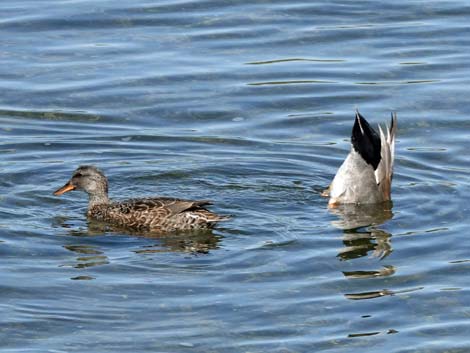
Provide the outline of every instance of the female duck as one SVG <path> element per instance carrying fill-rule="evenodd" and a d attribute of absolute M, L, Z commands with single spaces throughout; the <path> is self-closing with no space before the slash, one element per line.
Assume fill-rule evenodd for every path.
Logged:
<path fill-rule="evenodd" d="M 352 131 L 351 142 L 352 146 L 349 154 L 339 169 L 328 189 L 324 191 L 323 196 L 329 196 L 329 207 L 334 207 L 340 204 L 367 204 L 384 202 L 391 200 L 391 187 L 393 172 L 395 138 L 397 126 L 397 118 L 395 113 L 392 114 L 391 123 L 390 127 L 386 126 L 386 136 L 379 125 L 379 135 L 360 114 L 357 110 L 356 113 L 355 122 Z"/>
<path fill-rule="evenodd" d="M 111 202 L 108 197 L 108 182 L 106 176 L 97 168 L 93 166 L 80 166 L 75 171 L 71 179 L 61 188 L 55 191 L 53 195 L 61 195 L 66 192 L 74 190 L 82 190 L 89 194 L 89 202 L 87 216 L 113 225 L 140 230 L 169 232 L 174 231 L 212 228 L 217 222 L 227 220 L 228 216 L 220 216 L 207 210 L 203 206 L 211 204 L 207 200 L 195 201 L 161 197 L 157 198 L 147 198 L 135 199 L 119 202 Z"/>

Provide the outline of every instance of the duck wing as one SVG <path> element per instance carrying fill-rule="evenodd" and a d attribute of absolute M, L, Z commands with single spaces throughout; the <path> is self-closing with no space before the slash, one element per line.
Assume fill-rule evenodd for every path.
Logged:
<path fill-rule="evenodd" d="M 206 209 L 204 206 L 213 204 L 208 200 L 182 200 L 184 199 L 159 198 L 158 201 L 166 203 L 165 204 L 164 208 L 172 213 L 167 217 L 178 216 L 182 216 L 187 218 L 194 219 L 198 223 L 207 223 L 212 224 L 216 222 L 224 221 L 228 220 L 232 217 L 228 215 L 219 215 Z"/>
<path fill-rule="evenodd" d="M 163 197 L 158 197 L 154 198 L 148 198 L 132 199 L 115 204 L 119 209 L 119 211 L 125 214 L 134 213 L 146 213 L 159 214 L 162 216 L 169 217 L 187 211 L 195 209 L 202 209 L 202 206 L 211 204 L 211 202 L 207 200 L 197 200 L 197 201 Z"/>
<path fill-rule="evenodd" d="M 199 209 L 203 209 L 203 205 L 204 206 L 212 204 L 209 200 L 196 200 L 198 201 L 189 200 L 173 199 L 170 203 L 165 206 L 166 207 L 171 210 L 172 214 L 177 214 L 188 211 Z"/>

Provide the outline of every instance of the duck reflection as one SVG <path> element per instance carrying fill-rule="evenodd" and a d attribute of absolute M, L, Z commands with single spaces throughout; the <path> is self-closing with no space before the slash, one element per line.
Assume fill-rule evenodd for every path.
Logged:
<path fill-rule="evenodd" d="M 154 245 L 146 246 L 138 250 L 134 250 L 135 253 L 139 254 L 165 252 L 183 252 L 195 255 L 200 254 L 208 254 L 210 250 L 217 249 L 220 237 L 213 234 L 212 231 L 200 231 L 198 232 L 194 232 L 183 234 L 176 234 L 172 236 L 158 237 L 159 243 Z"/>
<path fill-rule="evenodd" d="M 331 224 L 337 228 L 344 230 L 351 230 L 363 227 L 380 225 L 393 217 L 392 209 L 393 205 L 390 201 L 385 203 L 373 204 L 365 204 L 361 205 L 349 204 L 340 205 L 334 208 L 329 208 L 329 211 L 334 215 L 338 217 L 338 220 L 332 221 Z"/>
<path fill-rule="evenodd" d="M 72 267 L 80 269 L 102 265 L 109 264 L 109 258 L 103 254 L 103 252 L 96 247 L 91 245 L 77 244 L 79 245 L 65 245 L 64 248 L 78 255 L 76 259 L 76 264 Z"/>
<path fill-rule="evenodd" d="M 86 228 L 78 227 L 74 223 L 73 219 L 62 218 L 54 220 L 54 225 L 66 229 L 68 235 L 77 237 L 94 236 L 102 236 L 111 233 L 122 235 L 123 234 L 138 237 L 142 237 L 155 240 L 155 244 L 144 246 L 140 249 L 132 251 L 141 254 L 146 253 L 169 252 L 181 252 L 193 254 L 207 254 L 211 250 L 219 248 L 219 243 L 222 237 L 214 234 L 212 230 L 197 230 L 171 233 L 153 232 L 137 232 L 130 230 L 121 228 L 117 228 L 104 223 L 92 220 L 88 220 Z M 100 250 L 84 246 L 73 245 L 64 247 L 67 249 L 81 254 L 94 255 L 88 256 L 85 260 L 82 255 L 79 260 L 79 268 L 108 263 Z"/>
<path fill-rule="evenodd" d="M 344 276 L 351 279 L 360 279 L 369 278 L 384 277 L 393 275 L 395 272 L 395 268 L 396 267 L 387 265 L 378 270 L 362 271 L 343 271 Z"/>
<path fill-rule="evenodd" d="M 338 257 L 343 260 L 347 260 L 367 256 L 370 252 L 373 257 L 383 259 L 392 253 L 393 249 L 391 243 L 391 234 L 377 227 L 393 217 L 392 208 L 392 203 L 380 203 L 382 204 L 358 205 L 343 205 L 329 209 L 332 214 L 339 218 L 331 222 L 332 225 L 343 230 L 343 243 L 345 247 L 339 251 Z"/>
<path fill-rule="evenodd" d="M 170 233 L 166 232 L 137 232 L 127 229 L 118 228 L 93 220 L 88 220 L 88 230 L 93 234 L 103 234 L 108 232 L 123 233 L 135 236 L 149 238 L 159 240 L 156 244 L 148 246 L 144 246 L 143 249 L 134 250 L 135 253 L 177 252 L 182 252 L 196 254 L 206 254 L 213 249 L 217 249 L 221 236 L 214 235 L 213 231 L 209 229 L 205 229 L 186 231 L 182 231 Z"/>
<path fill-rule="evenodd" d="M 340 249 L 338 256 L 341 260 L 347 260 L 367 256 L 370 252 L 372 257 L 383 259 L 392 253 L 391 234 L 379 229 L 372 229 L 374 228 L 366 230 L 349 230 L 344 232 L 343 239 L 344 248 Z"/>
<path fill-rule="evenodd" d="M 343 231 L 343 242 L 344 246 L 339 252 L 337 256 L 342 260 L 351 260 L 369 255 L 380 260 L 384 259 L 392 253 L 391 234 L 377 227 L 389 220 L 393 217 L 391 201 L 386 203 L 363 205 L 342 205 L 328 210 L 338 218 L 330 223 Z M 362 279 L 381 278 L 395 275 L 396 268 L 391 265 L 385 265 L 378 269 L 375 264 L 373 269 L 367 270 L 347 271 L 343 271 L 343 275 L 348 279 Z M 361 300 L 378 298 L 386 296 L 391 296 L 399 293 L 416 290 L 395 291 L 388 289 L 383 289 L 379 290 L 344 294 L 347 299 L 352 300 Z"/>
<path fill-rule="evenodd" d="M 418 291 L 424 289 L 424 287 L 415 287 L 417 288 L 412 288 L 394 291 L 392 290 L 385 289 L 377 291 L 357 293 L 353 293 L 345 294 L 345 298 L 352 300 L 359 300 L 372 299 L 387 296 L 393 296 L 395 295 L 408 293 Z"/>

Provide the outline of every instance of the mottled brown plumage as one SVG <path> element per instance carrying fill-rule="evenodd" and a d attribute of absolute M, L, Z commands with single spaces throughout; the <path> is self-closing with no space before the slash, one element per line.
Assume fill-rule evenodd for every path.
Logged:
<path fill-rule="evenodd" d="M 83 190 L 89 194 L 89 202 L 87 214 L 91 218 L 111 224 L 137 230 L 169 232 L 185 230 L 203 229 L 212 228 L 217 222 L 227 220 L 229 216 L 221 216 L 207 210 L 203 206 L 210 205 L 209 201 L 205 200 L 195 201 L 164 197 L 132 199 L 119 202 L 111 202 L 108 197 L 108 182 L 104 174 L 94 166 L 80 166 L 74 173 L 71 179 L 61 188 L 55 191 L 53 195 L 60 195 L 71 190 Z"/>

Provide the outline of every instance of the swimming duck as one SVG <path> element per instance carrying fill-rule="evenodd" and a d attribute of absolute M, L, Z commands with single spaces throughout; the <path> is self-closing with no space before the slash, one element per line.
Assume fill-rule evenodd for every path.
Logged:
<path fill-rule="evenodd" d="M 132 199 L 119 202 L 111 202 L 108 196 L 108 181 L 105 175 L 95 166 L 85 165 L 77 168 L 72 177 L 65 185 L 54 192 L 57 196 L 73 190 L 81 190 L 88 193 L 89 201 L 87 215 L 91 218 L 114 225 L 137 230 L 168 232 L 212 228 L 217 222 L 227 220 L 229 216 L 221 216 L 207 210 L 203 206 L 210 205 L 210 201 L 204 200 L 196 201 L 165 197 Z"/>
<path fill-rule="evenodd" d="M 351 143 L 351 151 L 337 172 L 333 180 L 328 189 L 324 191 L 323 196 L 329 196 L 329 207 L 334 207 L 340 204 L 368 204 L 384 202 L 391 200 L 391 186 L 393 173 L 395 138 L 397 126 L 397 118 L 395 113 L 392 114 L 390 127 L 386 126 L 386 136 L 379 124 L 379 134 L 374 130 L 360 113 L 356 110 L 355 122 L 352 130 Z"/>

